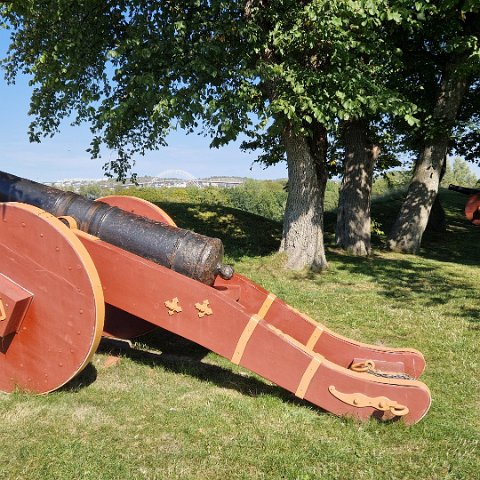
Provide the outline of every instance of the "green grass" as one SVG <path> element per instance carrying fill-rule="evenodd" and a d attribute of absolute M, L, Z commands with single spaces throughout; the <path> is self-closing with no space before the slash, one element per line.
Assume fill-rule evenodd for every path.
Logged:
<path fill-rule="evenodd" d="M 462 217 L 464 198 L 444 191 L 450 228 L 445 235 L 427 235 L 420 256 L 392 254 L 377 248 L 370 259 L 354 258 L 328 245 L 329 272 L 319 275 L 284 271 L 282 256 L 276 254 L 281 230 L 280 224 L 232 209 L 179 203 L 162 205 L 181 226 L 223 238 L 229 258 L 238 272 L 243 273 L 295 306 L 340 333 L 361 340 L 393 346 L 412 346 L 424 352 L 428 366 L 422 378 L 432 390 L 433 403 L 429 414 L 418 424 L 408 428 L 400 423 L 384 424 L 373 421 L 362 423 L 329 415 L 205 349 L 160 330 L 142 338 L 135 349 L 110 352 L 104 346 L 80 377 L 62 390 L 43 397 L 19 393 L 0 396 L 1 478 L 9 479 L 334 479 L 376 480 L 477 479 L 480 468 L 479 341 L 480 318 L 478 270 L 480 262 L 480 229 L 470 226 Z M 398 205 L 398 195 L 376 203 L 372 213 L 386 232 Z M 109 355 L 119 356 L 119 364 L 108 366 Z M 333 223 L 327 219 L 327 228 L 332 232 Z"/>

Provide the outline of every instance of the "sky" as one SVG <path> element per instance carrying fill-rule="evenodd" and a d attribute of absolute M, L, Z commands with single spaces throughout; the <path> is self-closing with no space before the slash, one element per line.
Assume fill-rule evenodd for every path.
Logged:
<path fill-rule="evenodd" d="M 115 153 L 107 154 L 100 159 L 92 160 L 86 150 L 90 145 L 91 135 L 87 125 L 76 127 L 65 124 L 59 133 L 52 138 L 43 139 L 40 144 L 29 142 L 27 133 L 30 120 L 28 115 L 29 101 L 32 89 L 28 84 L 28 78 L 20 75 L 14 85 L 8 85 L 0 70 L 0 170 L 37 181 L 44 182 L 74 178 L 97 179 L 104 177 L 102 167 L 105 162 L 115 158 Z M 164 176 L 185 178 L 188 176 L 174 171 L 183 171 L 197 178 L 203 178 L 211 176 L 233 176 L 263 179 L 287 178 L 286 162 L 265 169 L 262 165 L 254 163 L 255 155 L 243 152 L 239 148 L 240 142 L 232 143 L 225 147 L 218 149 L 209 149 L 209 139 L 195 134 L 187 135 L 182 131 L 177 131 L 167 138 L 168 146 L 135 158 L 136 164 L 132 171 L 139 175 Z M 0 58 L 4 58 L 8 45 L 9 33 L 0 28 Z"/>

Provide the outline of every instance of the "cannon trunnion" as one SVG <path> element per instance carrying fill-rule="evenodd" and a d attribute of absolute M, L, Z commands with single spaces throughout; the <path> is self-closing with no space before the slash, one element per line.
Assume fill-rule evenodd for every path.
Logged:
<path fill-rule="evenodd" d="M 264 377 L 297 396 L 335 414 L 367 419 L 373 416 L 386 420 L 400 418 L 409 425 L 419 421 L 428 411 L 431 400 L 429 388 L 418 379 L 426 366 L 422 353 L 412 349 L 388 348 L 366 344 L 343 337 L 286 304 L 272 293 L 221 264 L 223 248 L 220 240 L 197 235 L 176 227 L 172 219 L 157 207 L 142 200 L 128 197 L 109 197 L 94 202 L 4 173 L 0 173 L 0 256 L 0 390 L 8 392 L 18 389 L 45 394 L 65 384 L 86 366 L 95 352 L 102 334 L 130 338 L 158 326 L 191 340 Z"/>

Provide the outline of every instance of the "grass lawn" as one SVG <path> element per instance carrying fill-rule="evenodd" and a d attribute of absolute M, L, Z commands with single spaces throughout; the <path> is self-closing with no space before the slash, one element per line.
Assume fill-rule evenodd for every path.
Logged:
<path fill-rule="evenodd" d="M 333 248 L 332 233 L 327 234 L 329 271 L 320 275 L 287 272 L 282 268 L 283 257 L 276 254 L 281 230 L 280 224 L 232 209 L 202 205 L 170 204 L 161 205 L 181 226 L 224 239 L 228 260 L 242 273 L 337 332 L 355 339 L 397 347 L 408 346 L 422 350 L 428 362 L 422 380 L 432 389 L 433 407 L 421 422 L 409 428 L 400 422 L 387 424 L 337 418 L 318 409 L 207 350 L 159 330 L 140 339 L 133 349 L 109 351 L 105 345 L 84 372 L 63 390 L 42 397 L 19 393 L 0 396 L 1 479 L 300 479 L 356 479 L 472 480 L 480 477 L 479 298 L 480 230 L 468 224 L 462 214 L 465 196 L 442 191 L 449 220 L 448 233 L 427 235 L 420 256 L 392 254 L 377 248 L 371 258 L 359 260 Z M 394 195 L 375 204 L 372 214 L 386 232 L 400 200 Z M 333 215 L 326 218 L 327 231 L 333 232 Z"/>

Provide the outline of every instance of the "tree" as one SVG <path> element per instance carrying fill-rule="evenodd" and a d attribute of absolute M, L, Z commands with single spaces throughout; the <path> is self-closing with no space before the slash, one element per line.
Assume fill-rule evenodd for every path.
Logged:
<path fill-rule="evenodd" d="M 90 152 L 95 159 L 105 147 L 118 152 L 118 158 L 106 167 L 117 176 L 124 176 L 136 154 L 165 145 L 165 138 L 171 129 L 182 128 L 189 132 L 201 130 L 212 138 L 211 146 L 217 147 L 237 138 L 241 132 L 250 137 L 245 146 L 260 146 L 270 161 L 286 157 L 289 171 L 289 185 L 282 244 L 291 268 L 310 267 L 319 271 L 327 266 L 323 242 L 323 197 L 328 174 L 328 133 L 341 121 L 359 120 L 393 112 L 407 120 L 412 117 L 412 103 L 385 87 L 384 77 L 395 74 L 396 55 L 383 44 L 380 25 L 395 24 L 419 15 L 407 1 L 271 0 L 121 0 L 114 2 L 87 0 L 83 2 L 19 0 L 0 7 L 3 16 L 12 29 L 12 41 L 8 57 L 4 63 L 7 79 L 13 82 L 18 71 L 31 75 L 34 88 L 30 111 L 33 117 L 29 136 L 34 142 L 59 130 L 62 121 L 73 117 L 73 123 L 89 122 L 93 137 Z"/>
<path fill-rule="evenodd" d="M 397 166 L 399 163 L 394 154 L 397 149 L 396 133 L 392 129 L 392 120 L 400 119 L 411 125 L 415 124 L 417 107 L 414 99 L 408 97 L 402 88 L 398 88 L 402 81 L 405 59 L 403 55 L 402 45 L 398 37 L 399 30 L 418 33 L 422 29 L 427 5 L 416 2 L 415 8 L 411 8 L 411 2 L 398 1 L 387 4 L 376 2 L 377 28 L 360 30 L 362 50 L 356 61 L 366 67 L 363 73 L 364 89 L 354 102 L 361 105 L 354 117 L 345 119 L 340 123 L 338 141 L 343 151 L 343 176 L 339 196 L 339 204 L 337 213 L 336 244 L 356 255 L 369 255 L 371 247 L 371 226 L 370 209 L 373 174 L 378 161 L 380 169 Z"/>
<path fill-rule="evenodd" d="M 419 127 L 407 140 L 419 144 L 419 154 L 405 200 L 388 239 L 388 246 L 391 250 L 414 253 L 419 250 L 423 234 L 427 225 L 431 210 L 437 196 L 438 189 L 447 154 L 454 144 L 452 137 L 461 111 L 463 100 L 474 86 L 480 72 L 480 51 L 479 46 L 480 22 L 478 2 L 468 1 L 448 1 L 433 6 L 432 15 L 429 19 L 424 32 L 425 36 L 407 39 L 406 43 L 409 47 L 412 58 L 408 86 L 411 95 L 416 95 L 423 110 Z"/>
<path fill-rule="evenodd" d="M 371 250 L 371 223 L 370 212 L 373 177 L 375 172 L 380 173 L 392 168 L 401 166 L 402 162 L 398 161 L 399 146 L 390 124 L 394 114 L 385 115 L 381 121 L 354 120 L 342 122 L 338 141 L 340 148 L 339 154 L 343 155 L 343 176 L 339 196 L 339 202 L 337 212 L 336 237 L 336 244 L 355 255 L 369 255 Z"/>
<path fill-rule="evenodd" d="M 80 186 L 79 193 L 84 196 L 90 199 L 94 200 L 102 196 L 103 194 L 102 187 L 97 183 L 89 183 L 91 184 L 82 185 Z"/>
<path fill-rule="evenodd" d="M 474 188 L 478 180 L 476 175 L 472 171 L 466 161 L 459 157 L 455 157 L 453 161 L 453 165 L 447 158 L 446 167 L 446 171 L 441 183 L 443 187 L 448 187 L 449 184 L 453 184 L 467 187 Z"/>
<path fill-rule="evenodd" d="M 370 209 L 374 167 L 380 152 L 380 147 L 368 140 L 368 128 L 366 120 L 351 120 L 343 123 L 343 143 L 345 148 L 344 169 L 343 177 L 339 195 L 339 202 L 337 214 L 336 235 L 337 245 L 356 255 L 369 255 L 371 250 L 371 228 Z"/>
<path fill-rule="evenodd" d="M 454 128 L 454 132 L 452 140 L 453 145 L 452 150 L 463 158 L 468 162 L 475 163 L 480 167 L 480 78 L 473 81 L 465 95 L 460 110 L 457 123 Z"/>

